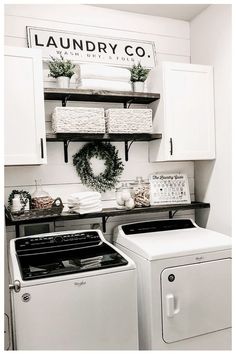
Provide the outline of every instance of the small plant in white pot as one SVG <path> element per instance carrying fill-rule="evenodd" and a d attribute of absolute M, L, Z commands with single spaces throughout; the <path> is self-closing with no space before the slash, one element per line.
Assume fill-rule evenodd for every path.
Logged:
<path fill-rule="evenodd" d="M 62 88 L 69 88 L 70 80 L 71 78 L 74 74 L 75 65 L 69 60 L 65 60 L 61 54 L 59 59 L 51 56 L 50 55 L 51 59 L 48 63 L 49 72 L 48 76 L 57 79 L 59 87 Z"/>
<path fill-rule="evenodd" d="M 131 79 L 130 79 L 133 84 L 133 88 L 135 92 L 143 92 L 144 90 L 144 83 L 147 78 L 150 69 L 146 69 L 142 66 L 140 62 L 136 65 L 135 64 L 129 69 L 131 73 Z"/>

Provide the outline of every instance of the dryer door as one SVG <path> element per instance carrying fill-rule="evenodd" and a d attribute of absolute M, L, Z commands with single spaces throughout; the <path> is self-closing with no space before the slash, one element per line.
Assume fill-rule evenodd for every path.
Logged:
<path fill-rule="evenodd" d="M 169 343 L 231 327 L 231 259 L 219 260 L 164 269 L 161 275 L 162 301 L 162 311 L 163 341 Z"/>

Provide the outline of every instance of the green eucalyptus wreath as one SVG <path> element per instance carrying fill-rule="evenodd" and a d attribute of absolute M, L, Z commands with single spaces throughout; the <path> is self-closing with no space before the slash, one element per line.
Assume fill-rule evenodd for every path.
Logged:
<path fill-rule="evenodd" d="M 96 191 L 102 192 L 113 189 L 117 183 L 119 177 L 123 171 L 124 167 L 122 161 L 118 156 L 118 152 L 116 148 L 108 142 L 95 142 L 91 143 L 88 143 L 82 147 L 80 151 L 76 153 L 73 157 L 73 164 L 76 168 L 78 174 L 81 179 L 82 183 L 87 186 Z M 98 177 L 94 175 L 91 165 L 90 160 L 93 156 L 101 160 L 104 160 L 105 168 L 104 172 L 99 174 Z"/>

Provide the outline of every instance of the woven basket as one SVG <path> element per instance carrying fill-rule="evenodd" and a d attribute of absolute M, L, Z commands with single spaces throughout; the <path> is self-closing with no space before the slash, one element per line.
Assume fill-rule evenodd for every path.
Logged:
<path fill-rule="evenodd" d="M 105 133 L 105 127 L 104 108 L 96 108 L 74 107 L 56 107 L 52 115 L 52 128 L 55 133 Z"/>
<path fill-rule="evenodd" d="M 108 133 L 152 133 L 152 109 L 107 109 L 106 112 L 106 128 Z"/>

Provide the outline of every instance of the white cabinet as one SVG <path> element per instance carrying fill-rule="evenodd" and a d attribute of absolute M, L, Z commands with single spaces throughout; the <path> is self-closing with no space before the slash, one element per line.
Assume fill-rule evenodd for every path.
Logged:
<path fill-rule="evenodd" d="M 215 137 L 214 114 L 213 81 L 213 70 L 211 66 L 198 65 L 169 62 L 161 63 L 154 78 L 158 81 L 158 87 L 161 97 L 159 104 L 154 109 L 154 132 L 162 133 L 162 140 L 150 142 L 150 161 L 192 160 L 215 159 Z"/>
<path fill-rule="evenodd" d="M 5 47 L 5 122 L 4 126 L 5 154 L 5 165 L 27 165 L 42 164 L 46 163 L 46 146 L 45 123 L 43 87 L 43 77 L 42 60 L 40 51 L 36 49 L 13 47 Z"/>

